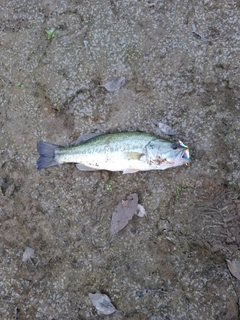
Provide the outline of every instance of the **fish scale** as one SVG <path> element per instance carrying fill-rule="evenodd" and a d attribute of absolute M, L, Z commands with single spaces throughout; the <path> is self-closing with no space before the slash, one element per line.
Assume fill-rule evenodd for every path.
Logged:
<path fill-rule="evenodd" d="M 95 167 L 104 167 L 104 162 L 111 158 L 111 162 L 116 161 L 120 161 L 121 158 L 125 158 L 124 153 L 129 152 L 135 152 L 141 154 L 145 146 L 155 137 L 151 134 L 147 135 L 143 133 L 134 132 L 134 133 L 127 132 L 127 133 L 104 134 L 91 139 L 83 144 L 77 146 L 71 147 L 67 150 L 64 148 L 59 148 L 56 152 L 56 160 L 60 163 L 72 162 L 77 163 L 83 163 L 86 165 L 95 166 L 96 162 L 99 164 Z"/>

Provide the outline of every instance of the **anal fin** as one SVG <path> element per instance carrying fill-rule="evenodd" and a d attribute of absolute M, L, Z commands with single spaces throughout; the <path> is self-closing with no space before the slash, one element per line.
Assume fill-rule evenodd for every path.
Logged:
<path fill-rule="evenodd" d="M 81 171 L 96 171 L 97 169 L 86 166 L 82 164 L 76 164 L 76 168 Z"/>
<path fill-rule="evenodd" d="M 139 170 L 140 169 L 128 168 L 123 170 L 123 174 L 132 173 L 138 172 Z"/>

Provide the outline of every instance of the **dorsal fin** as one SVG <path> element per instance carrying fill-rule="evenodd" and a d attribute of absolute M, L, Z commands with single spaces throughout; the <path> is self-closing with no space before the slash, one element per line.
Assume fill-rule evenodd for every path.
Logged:
<path fill-rule="evenodd" d="M 82 144 L 91 139 L 97 136 L 101 135 L 101 133 L 88 133 L 80 136 L 79 137 L 74 143 L 74 145 L 78 145 Z"/>

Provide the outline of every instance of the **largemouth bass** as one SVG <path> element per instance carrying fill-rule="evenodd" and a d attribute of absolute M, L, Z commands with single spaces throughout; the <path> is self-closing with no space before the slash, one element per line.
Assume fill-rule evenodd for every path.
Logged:
<path fill-rule="evenodd" d="M 181 141 L 174 143 L 155 136 L 155 135 L 142 132 L 124 132 L 122 133 L 114 133 L 98 135 L 76 146 L 68 147 L 64 147 L 41 141 L 38 142 L 37 149 L 40 156 L 37 162 L 37 167 L 39 170 L 48 167 L 65 163 L 76 163 L 76 167 L 80 170 L 87 171 L 101 170 L 116 171 L 123 171 L 123 173 L 133 173 L 138 171 L 155 170 L 162 170 L 173 167 L 179 166 L 185 164 L 190 166 L 190 155 L 188 147 L 184 145 Z"/>

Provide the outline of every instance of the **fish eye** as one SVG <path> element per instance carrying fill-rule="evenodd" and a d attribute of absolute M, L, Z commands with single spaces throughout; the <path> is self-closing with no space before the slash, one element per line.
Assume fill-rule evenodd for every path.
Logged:
<path fill-rule="evenodd" d="M 176 149 L 178 148 L 177 144 L 175 143 L 174 142 L 171 146 L 171 148 L 175 150 Z"/>

